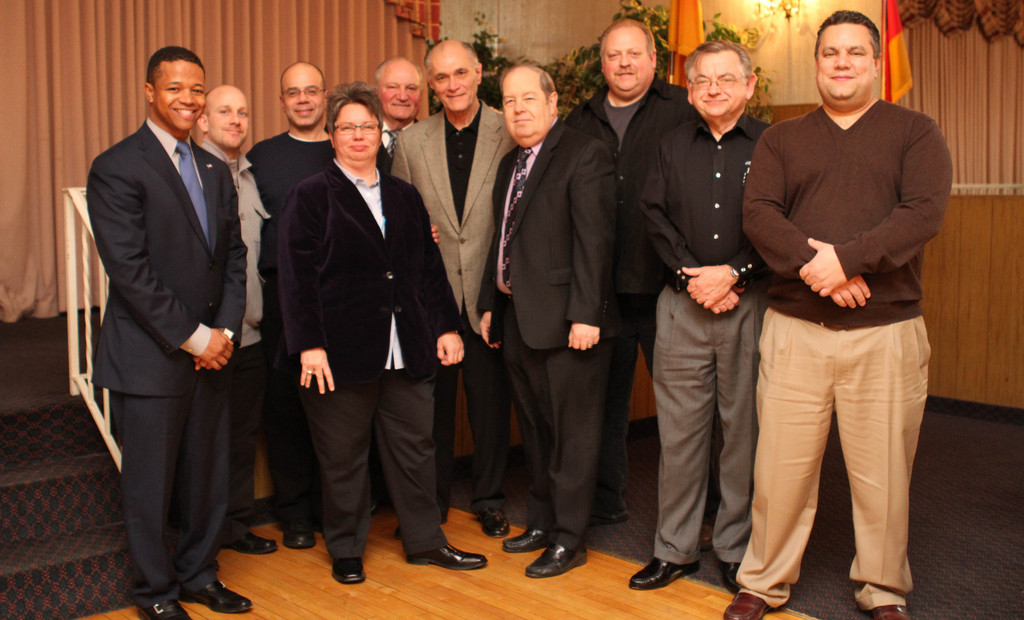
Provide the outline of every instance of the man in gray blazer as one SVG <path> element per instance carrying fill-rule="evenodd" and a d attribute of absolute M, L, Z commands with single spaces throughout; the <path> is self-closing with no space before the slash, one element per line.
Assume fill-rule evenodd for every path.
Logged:
<path fill-rule="evenodd" d="M 444 518 L 449 507 L 454 447 L 454 424 L 458 374 L 462 368 L 469 420 L 475 447 L 472 470 L 473 485 L 470 509 L 478 516 L 483 532 L 490 537 L 505 537 L 510 529 L 503 513 L 504 495 L 502 491 L 509 441 L 510 399 L 506 375 L 500 351 L 489 348 L 479 334 L 480 313 L 477 302 L 486 258 L 494 230 L 491 196 L 499 161 L 515 144 L 507 132 L 501 115 L 480 102 L 476 93 L 482 77 L 482 67 L 470 45 L 457 41 L 445 41 L 432 48 L 424 60 L 429 84 L 441 100 L 445 110 L 402 131 L 395 151 L 392 174 L 413 184 L 421 194 L 432 223 L 438 230 L 440 247 L 450 284 L 461 310 L 465 351 L 464 364 L 439 369 L 435 388 L 434 435 L 436 454 L 438 504 Z"/>

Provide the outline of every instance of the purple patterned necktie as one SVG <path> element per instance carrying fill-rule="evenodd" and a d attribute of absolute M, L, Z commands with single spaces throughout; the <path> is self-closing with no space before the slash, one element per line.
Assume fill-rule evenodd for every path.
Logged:
<path fill-rule="evenodd" d="M 502 251 L 501 278 L 505 287 L 511 290 L 509 263 L 509 241 L 512 234 L 515 221 L 515 212 L 518 201 L 522 195 L 525 187 L 527 176 L 527 160 L 533 152 L 529 147 L 521 150 L 516 163 L 513 180 L 513 186 L 509 205 L 504 222 L 504 233 L 501 244 Z"/>

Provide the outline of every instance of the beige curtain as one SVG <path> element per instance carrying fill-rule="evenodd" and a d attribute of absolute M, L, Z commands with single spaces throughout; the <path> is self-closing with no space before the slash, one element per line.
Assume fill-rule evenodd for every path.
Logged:
<path fill-rule="evenodd" d="M 1024 113 L 1024 53 L 1013 38 L 1008 35 L 988 42 L 976 27 L 944 36 L 931 21 L 921 21 L 905 29 L 914 81 L 914 86 L 899 104 L 924 112 L 937 120 L 951 149 L 954 165 L 954 184 L 970 186 L 958 189 L 959 193 L 1005 194 L 1024 195 Z"/>
<path fill-rule="evenodd" d="M 907 27 L 929 18 L 942 33 L 949 34 L 961 30 L 971 29 L 975 22 L 985 38 L 991 40 L 1005 36 L 1012 36 L 1020 46 L 1024 46 L 1024 0 L 899 0 L 898 5 L 902 23 Z"/>
<path fill-rule="evenodd" d="M 193 49 L 204 62 L 208 87 L 230 82 L 248 94 L 253 123 L 248 145 L 286 129 L 278 100 L 280 70 L 295 60 L 307 60 L 323 68 L 329 85 L 354 79 L 371 80 L 376 65 L 386 57 L 401 54 L 420 62 L 426 49 L 422 34 L 431 29 L 413 21 L 419 13 L 407 10 L 422 0 L 397 4 L 390 0 L 0 0 L 0 56 L 4 59 L 8 88 L 0 103 L 3 133 L 0 153 L 0 320 L 14 321 L 22 317 L 50 317 L 68 308 L 63 291 L 64 268 L 61 187 L 84 186 L 92 158 L 138 128 L 145 119 L 144 74 L 148 56 L 160 46 L 175 44 Z"/>

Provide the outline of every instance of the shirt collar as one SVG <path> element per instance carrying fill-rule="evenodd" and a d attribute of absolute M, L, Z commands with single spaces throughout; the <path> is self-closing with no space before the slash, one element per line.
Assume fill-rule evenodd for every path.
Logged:
<path fill-rule="evenodd" d="M 230 168 L 234 169 L 237 167 L 238 172 L 246 171 L 251 165 L 244 154 L 240 154 L 237 160 L 233 161 L 229 159 L 224 151 L 211 140 L 206 139 L 199 145 L 205 150 L 209 152 L 228 164 Z"/>
<path fill-rule="evenodd" d="M 164 129 L 159 126 L 149 118 L 146 118 L 146 124 L 154 134 L 168 155 L 172 160 L 179 140 Z M 184 142 L 189 143 L 188 138 Z"/>
<path fill-rule="evenodd" d="M 372 190 L 378 188 L 380 184 L 380 174 L 379 170 L 375 169 L 376 176 L 376 180 L 371 184 L 366 183 L 363 179 L 352 174 L 344 168 L 336 158 L 333 161 L 338 168 L 345 176 L 348 179 L 354 184 L 358 186 L 362 185 L 362 186 Z"/>
<path fill-rule="evenodd" d="M 654 95 L 666 100 L 671 99 L 670 85 L 662 79 L 655 75 L 651 85 L 646 92 L 638 101 L 641 107 L 646 104 L 647 100 Z M 606 84 L 598 91 L 597 95 L 584 103 L 591 108 L 594 112 L 604 116 L 604 104 L 607 99 L 610 88 Z"/>
<path fill-rule="evenodd" d="M 742 133 L 748 139 L 752 137 L 751 126 L 753 119 L 745 113 L 740 116 L 735 125 L 722 136 L 723 139 L 728 136 L 736 132 Z M 694 135 L 695 138 L 703 133 L 705 135 L 714 139 L 714 137 L 707 123 L 703 118 L 699 118 L 697 122 L 699 129 Z"/>
<path fill-rule="evenodd" d="M 444 116 L 446 138 L 452 136 L 459 132 L 470 133 L 477 136 L 482 110 L 484 104 L 481 102 L 477 112 L 472 122 L 461 130 L 456 129 L 452 123 L 448 119 L 446 113 Z"/>

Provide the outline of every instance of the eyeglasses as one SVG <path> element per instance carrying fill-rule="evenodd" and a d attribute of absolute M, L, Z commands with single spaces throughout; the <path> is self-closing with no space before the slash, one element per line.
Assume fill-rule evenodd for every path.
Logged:
<path fill-rule="evenodd" d="M 730 89 L 742 81 L 740 78 L 730 75 L 719 76 L 715 81 L 705 77 L 701 77 L 689 83 L 694 90 L 709 90 L 713 84 L 720 89 L 725 90 Z"/>
<path fill-rule="evenodd" d="M 298 88 L 290 88 L 284 91 L 285 98 L 290 99 L 294 99 L 303 94 L 309 98 L 313 98 L 321 94 L 325 90 L 315 86 L 308 86 L 302 89 Z"/>
<path fill-rule="evenodd" d="M 375 122 L 367 122 L 369 123 L 357 124 L 347 124 L 335 125 L 335 131 L 344 136 L 350 136 L 354 134 L 357 129 L 362 131 L 364 133 L 376 133 L 379 129 L 379 124 Z"/>

